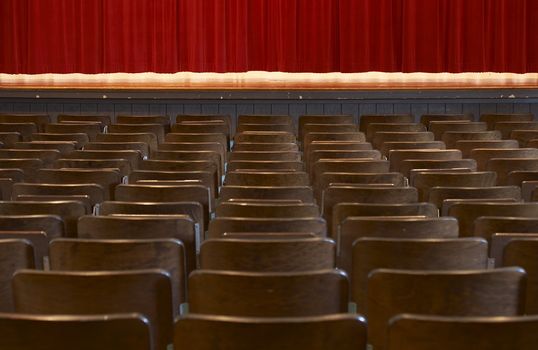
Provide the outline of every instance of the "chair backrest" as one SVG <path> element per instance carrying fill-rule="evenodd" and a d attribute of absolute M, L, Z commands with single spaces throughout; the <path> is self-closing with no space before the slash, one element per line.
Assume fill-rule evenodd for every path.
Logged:
<path fill-rule="evenodd" d="M 405 177 L 400 172 L 365 173 L 343 172 L 324 172 L 316 179 L 316 183 L 313 184 L 316 198 L 321 202 L 321 196 L 324 190 L 328 188 L 332 184 L 362 184 L 366 185 L 381 184 L 391 184 L 397 187 L 402 187 L 406 185 Z"/>
<path fill-rule="evenodd" d="M 31 231 L 36 232 L 42 232 L 46 233 L 47 240 L 48 239 L 63 237 L 65 234 L 64 222 L 60 216 L 47 214 L 45 215 L 0 215 L 0 227 L 3 232 Z M 48 240 L 47 242 L 47 248 L 48 246 Z"/>
<path fill-rule="evenodd" d="M 469 169 L 472 171 L 477 171 L 476 161 L 473 159 L 464 159 L 442 160 L 430 160 L 432 159 L 418 160 L 408 159 L 402 161 L 399 170 L 404 176 L 409 177 L 410 175 L 410 171 L 416 169 L 430 170 L 431 169 Z"/>
<path fill-rule="evenodd" d="M 36 158 L 34 159 L 1 159 L 1 166 L 4 170 L 8 169 L 19 170 L 23 172 L 24 176 L 24 180 L 31 182 L 36 181 L 36 172 L 37 172 L 44 167 L 44 162 L 41 160 Z"/>
<path fill-rule="evenodd" d="M 37 196 L 46 195 L 44 196 L 52 195 L 61 195 L 66 196 L 75 195 L 83 195 L 88 196 L 92 206 L 96 204 L 104 201 L 105 193 L 103 186 L 96 184 L 51 184 L 41 183 L 37 184 L 27 183 L 18 183 L 13 185 L 12 197 L 15 201 L 19 195 L 39 195 Z"/>
<path fill-rule="evenodd" d="M 182 242 L 185 247 L 186 264 L 187 274 L 196 268 L 196 241 L 194 223 L 190 217 L 186 215 L 118 215 L 116 216 L 84 216 L 79 219 L 78 225 L 79 237 L 85 239 L 114 239 L 118 240 L 133 239 L 176 239 Z"/>
<path fill-rule="evenodd" d="M 488 170 L 497 172 L 497 185 L 506 185 L 508 182 L 508 176 L 510 172 L 517 171 L 538 171 L 538 157 L 536 158 L 493 158 L 487 161 L 486 168 Z"/>
<path fill-rule="evenodd" d="M 280 151 L 287 152 L 291 151 L 298 152 L 299 150 L 297 143 L 242 143 L 234 145 L 234 151 Z"/>
<path fill-rule="evenodd" d="M 241 202 L 225 202 L 218 205 L 215 213 L 216 217 L 251 217 L 255 218 L 284 217 L 312 217 L 319 216 L 319 209 L 317 205 L 310 203 L 263 203 Z"/>
<path fill-rule="evenodd" d="M 121 124 L 160 124 L 164 126 L 166 132 L 170 132 L 170 125 L 171 121 L 169 116 L 165 115 L 116 115 L 116 123 Z"/>
<path fill-rule="evenodd" d="M 41 131 L 45 125 L 51 122 L 51 118 L 48 114 L 20 113 L 9 114 L 3 113 L 0 116 L 0 123 L 34 123 Z"/>
<path fill-rule="evenodd" d="M 30 136 L 32 141 L 67 141 L 74 142 L 77 149 L 79 149 L 89 142 L 89 138 L 87 134 L 83 133 L 34 133 Z"/>
<path fill-rule="evenodd" d="M 361 132 L 310 132 L 304 136 L 304 139 L 302 145 L 306 151 L 311 143 L 315 142 L 359 142 L 364 143 L 366 140 L 365 134 Z"/>
<path fill-rule="evenodd" d="M 414 116 L 410 114 L 397 114 L 375 115 L 371 115 L 367 114 L 359 116 L 359 121 L 360 131 L 366 132 L 369 124 L 372 123 L 414 123 Z"/>
<path fill-rule="evenodd" d="M 302 125 L 302 129 L 298 135 L 299 140 L 304 141 L 304 137 L 309 133 L 314 132 L 329 132 L 333 133 L 346 132 L 359 132 L 359 128 L 357 124 L 351 123 L 347 124 L 341 123 L 334 124 L 330 123 L 307 123 Z"/>
<path fill-rule="evenodd" d="M 489 254 L 491 259 L 493 259 L 494 264 L 495 268 L 503 266 L 503 260 L 504 250 L 507 245 L 513 240 L 518 239 L 534 239 L 538 238 L 538 229 L 537 232 L 531 233 L 495 233 L 491 235 L 490 253 Z M 490 218 L 489 216 L 484 218 Z"/>
<path fill-rule="evenodd" d="M 363 318 L 356 315 L 335 315 L 304 317 L 269 318 L 265 317 L 229 317 L 188 314 L 176 321 L 174 332 L 174 348 L 185 350 L 210 350 L 218 348 L 241 350 L 257 349 L 262 350 L 280 349 L 287 350 L 313 350 L 336 349 L 344 350 L 361 349 L 366 348 L 366 323 Z M 214 335 L 208 338 L 208 334 Z"/>
<path fill-rule="evenodd" d="M 538 340 L 538 317 L 534 316 L 516 317 L 448 317 L 404 314 L 393 318 L 389 324 L 387 350 L 402 350 L 406 349 L 423 350 L 431 349 L 444 350 L 458 349 L 462 350 L 485 349 L 508 350 L 516 349 L 521 350 L 529 350 L 534 349 Z"/>
<path fill-rule="evenodd" d="M 87 134 L 90 141 L 94 141 L 96 139 L 96 135 L 102 132 L 102 128 L 101 123 L 95 122 L 65 122 L 61 123 L 52 123 L 45 125 L 44 133 L 57 133 L 76 134 L 80 133 Z"/>
<path fill-rule="evenodd" d="M 78 150 L 69 154 L 66 159 L 96 159 L 100 160 L 111 159 L 123 159 L 128 160 L 132 168 L 136 169 L 142 159 L 142 155 L 139 151 L 131 150 Z"/>
<path fill-rule="evenodd" d="M 384 142 L 380 148 L 381 153 L 387 157 L 391 150 L 421 149 L 442 150 L 446 149 L 444 142 L 440 141 L 392 141 L 388 142 Z"/>
<path fill-rule="evenodd" d="M 369 159 L 353 160 L 321 159 L 313 164 L 311 172 L 311 179 L 313 184 L 317 184 L 318 179 L 324 172 L 339 172 L 362 173 L 389 173 L 390 162 L 386 160 L 373 160 Z"/>
<path fill-rule="evenodd" d="M 293 124 L 278 124 L 256 123 L 240 123 L 237 127 L 237 132 L 256 131 L 263 131 L 261 132 L 268 131 L 270 132 L 275 131 L 280 131 L 293 133 L 295 130 Z"/>
<path fill-rule="evenodd" d="M 58 150 L 52 149 L 0 149 L 0 160 L 9 159 L 39 159 L 43 161 L 44 166 L 49 166 L 56 160 L 60 158 L 61 154 Z"/>
<path fill-rule="evenodd" d="M 525 217 L 503 216 L 486 216 L 478 217 L 475 221 L 474 232 L 475 236 L 491 239 L 493 235 L 502 233 L 527 234 L 538 233 L 538 219 L 533 217 Z M 493 255 L 493 246 L 491 251 Z"/>
<path fill-rule="evenodd" d="M 308 186 L 288 186 L 284 187 L 280 186 L 222 186 L 219 200 L 224 201 L 232 199 L 250 199 L 254 200 L 273 199 L 284 199 L 282 200 L 291 199 L 293 200 L 298 199 L 305 203 L 314 203 L 314 197 L 312 188 Z"/>
<path fill-rule="evenodd" d="M 532 121 L 504 121 L 500 122 L 494 122 L 494 129 L 500 131 L 502 135 L 503 139 L 508 139 L 510 136 L 512 131 L 517 130 L 538 130 L 538 122 Z"/>
<path fill-rule="evenodd" d="M 376 132 L 372 140 L 372 143 L 375 148 L 378 149 L 382 148 L 385 142 L 401 142 L 405 141 L 409 142 L 430 141 L 435 141 L 434 134 L 431 132 Z"/>
<path fill-rule="evenodd" d="M 219 217 L 212 220 L 208 228 L 207 238 L 220 238 L 224 233 L 241 232 L 296 232 L 313 233 L 322 237 L 326 236 L 327 228 L 325 220 L 318 217 L 304 218 L 227 218 Z"/>
<path fill-rule="evenodd" d="M 149 145 L 143 142 L 132 142 L 93 142 L 87 143 L 84 147 L 84 151 L 121 151 L 125 150 L 132 151 L 138 151 L 143 158 L 147 158 L 150 154 Z"/>
<path fill-rule="evenodd" d="M 373 138 L 376 132 L 417 132 L 426 131 L 425 125 L 418 123 L 370 123 L 367 128 L 366 135 L 367 141 L 371 141 Z"/>
<path fill-rule="evenodd" d="M 229 140 L 230 136 L 230 126 L 227 122 L 215 120 L 210 122 L 198 121 L 181 121 L 178 123 L 171 125 L 171 132 L 176 133 L 221 133 L 225 135 Z"/>
<path fill-rule="evenodd" d="M 530 218 L 538 216 L 538 203 L 518 203 L 472 202 L 455 202 L 448 210 L 448 214 L 457 218 L 459 223 L 460 236 L 464 237 L 473 236 L 475 235 L 475 220 L 483 216 L 506 216 L 525 217 Z"/>
<path fill-rule="evenodd" d="M 16 142 L 11 146 L 15 149 L 22 149 L 29 150 L 33 149 L 36 150 L 41 149 L 45 149 L 58 150 L 62 157 L 72 152 L 76 149 L 76 143 L 72 141 L 31 141 L 29 142 Z"/>
<path fill-rule="evenodd" d="M 155 135 L 158 143 L 164 143 L 164 137 L 165 133 L 164 126 L 160 124 L 148 123 L 150 124 L 111 124 L 108 128 L 108 132 L 113 133 L 126 133 L 130 134 L 135 133 L 150 133 Z"/>
<path fill-rule="evenodd" d="M 0 131 L 0 142 L 2 143 L 2 147 L 8 148 L 15 147 L 16 143 L 22 142 L 22 137 L 20 133 L 15 131 L 9 132 L 4 132 Z"/>
<path fill-rule="evenodd" d="M 35 267 L 34 254 L 34 250 L 32 245 L 29 241 L 20 239 L 0 239 L 0 312 L 13 312 L 14 310 L 11 282 L 12 277 L 15 272 L 20 269 L 32 269 Z"/>
<path fill-rule="evenodd" d="M 308 174 L 304 172 L 259 172 L 237 171 L 229 171 L 226 175 L 225 182 L 224 180 L 225 185 L 234 186 L 308 186 L 310 183 Z"/>
<path fill-rule="evenodd" d="M 349 217 L 342 222 L 338 236 L 337 243 L 337 267 L 349 272 L 352 270 L 352 260 L 353 244 L 357 239 L 366 237 L 375 238 L 396 238 L 401 239 L 405 238 L 418 239 L 428 238 L 432 239 L 449 238 L 458 238 L 458 223 L 456 219 L 448 217 L 435 218 L 413 217 L 401 217 L 377 216 L 375 217 Z"/>
<path fill-rule="evenodd" d="M 216 142 L 222 145 L 226 150 L 230 151 L 230 145 L 226 135 L 221 133 L 169 133 L 165 135 L 165 142 L 188 142 L 192 143 L 201 142 Z"/>
<path fill-rule="evenodd" d="M 354 242 L 352 250 L 352 266 L 350 274 L 351 286 L 351 300 L 357 304 L 357 311 L 363 314 L 366 310 L 366 295 L 368 275 L 375 269 L 382 268 L 412 270 L 461 270 L 486 269 L 488 265 L 488 242 L 480 238 L 448 239 L 406 239 L 384 238 L 360 238 Z"/>
<path fill-rule="evenodd" d="M 480 121 L 487 123 L 490 130 L 494 129 L 494 125 L 498 122 L 523 121 L 532 121 L 534 118 L 533 114 L 529 113 L 530 114 L 517 114 L 484 114 L 480 115 Z"/>
<path fill-rule="evenodd" d="M 6 132 L 10 133 L 15 132 L 19 133 L 23 141 L 30 141 L 32 133 L 37 133 L 38 131 L 36 124 L 32 123 L 18 122 L 20 123 L 12 122 L 8 123 L 0 122 L 0 132 L 6 133 Z"/>
<path fill-rule="evenodd" d="M 319 237 L 317 238 L 285 239 L 272 238 L 268 240 L 224 238 L 207 240 L 202 244 L 200 252 L 200 269 L 218 270 L 264 272 L 304 271 L 330 269 L 335 268 L 335 243 L 331 240 Z"/>
<path fill-rule="evenodd" d="M 538 158 L 538 149 L 532 148 L 519 148 L 515 148 L 507 149 L 475 149 L 470 152 L 470 157 L 477 160 L 477 166 L 478 170 L 485 170 L 487 166 L 488 161 L 494 158 Z"/>
<path fill-rule="evenodd" d="M 496 149 L 516 148 L 520 146 L 517 140 L 512 140 L 506 139 L 504 140 L 460 140 L 455 143 L 454 147 L 462 151 L 462 156 L 465 158 L 469 158 L 472 150 L 477 148 Z"/>
<path fill-rule="evenodd" d="M 376 269 L 371 273 L 368 280 L 367 301 L 368 332 L 370 343 L 377 349 L 385 349 L 386 333 L 390 318 L 402 313 L 410 313 L 445 316 L 514 316 L 523 314 L 526 276 L 525 272 L 519 268 L 506 268 L 491 270 L 475 270 L 465 271 L 461 270 L 443 271 L 403 270 Z M 447 297 L 446 291 L 450 291 L 450 297 Z"/>
<path fill-rule="evenodd" d="M 62 271 L 102 271 L 160 269 L 167 271 L 171 279 L 174 315 L 179 314 L 179 305 L 186 301 L 186 284 L 185 247 L 181 242 L 175 239 L 120 240 L 78 239 L 55 239 L 50 244 L 50 250 L 49 261 L 51 270 Z"/>
<path fill-rule="evenodd" d="M 496 130 L 491 131 L 447 131 L 443 133 L 441 141 L 443 141 L 449 149 L 455 148 L 457 142 L 463 140 L 485 141 L 486 140 L 502 140 L 502 134 Z"/>
<path fill-rule="evenodd" d="M 444 133 L 447 132 L 478 132 L 487 131 L 489 126 L 484 122 L 455 121 L 431 121 L 429 124 L 429 130 L 434 133 L 436 140 L 441 140 Z"/>
<path fill-rule="evenodd" d="M 444 200 L 459 199 L 463 200 L 468 199 L 499 200 L 506 200 L 521 201 L 521 189 L 516 186 L 504 186 L 482 187 L 451 187 L 437 186 L 429 189 L 429 194 L 427 200 L 439 208 L 443 208 Z M 442 215 L 448 214 L 443 211 Z"/>
<path fill-rule="evenodd" d="M 96 138 L 95 142 L 110 143 L 131 143 L 133 142 L 147 144 L 151 150 L 157 149 L 158 145 L 157 135 L 150 133 L 107 133 L 105 134 L 98 134 Z"/>
<path fill-rule="evenodd" d="M 518 141 L 520 147 L 527 147 L 528 143 L 533 140 L 538 138 L 538 130 L 513 130 L 510 134 L 510 138 Z"/>
<path fill-rule="evenodd" d="M 95 114 L 66 114 L 64 113 L 57 116 L 57 121 L 61 123 L 64 122 L 99 122 L 104 125 L 111 125 L 111 118 L 109 115 Z"/>
<path fill-rule="evenodd" d="M 538 253 L 538 235 L 534 238 L 517 238 L 509 241 L 504 249 L 502 264 L 504 266 L 517 266 L 523 268 L 527 274 L 527 288 L 526 297 L 525 314 L 538 314 L 538 299 L 537 295 L 538 291 L 538 262 L 535 260 Z"/>
<path fill-rule="evenodd" d="M 247 132 L 236 133 L 234 139 L 236 143 L 244 143 L 242 142 L 251 143 L 295 143 L 296 139 L 294 134 L 287 132 L 279 132 L 277 131 L 273 132 L 265 131 L 261 132 L 255 131 L 245 131 Z"/>
<path fill-rule="evenodd" d="M 279 171 L 288 172 L 292 171 L 305 172 L 305 164 L 301 161 L 269 161 L 265 160 L 253 161 L 252 160 L 244 161 L 234 160 L 236 161 L 229 161 L 227 165 L 227 172 L 243 170 L 241 171 L 266 171 L 270 172 Z"/>
<path fill-rule="evenodd" d="M 465 121 L 472 122 L 474 118 L 475 117 L 471 114 L 425 114 L 420 116 L 420 122 L 426 126 L 429 126 L 430 121 Z"/>
<path fill-rule="evenodd" d="M 429 197 L 429 192 L 432 187 L 494 187 L 496 184 L 496 172 L 467 172 L 463 173 L 445 172 L 432 172 L 428 173 L 427 171 L 415 173 L 410 184 L 418 189 L 419 201 L 428 201 Z"/>
<path fill-rule="evenodd" d="M 172 307 L 171 284 L 169 275 L 164 270 L 152 270 L 93 272 L 51 272 L 24 270 L 20 270 L 13 276 L 13 289 L 16 312 L 48 315 L 52 314 L 73 315 L 88 315 L 138 312 L 148 318 L 152 336 L 152 342 L 156 349 L 164 350 L 172 340 L 173 312 Z"/>
<path fill-rule="evenodd" d="M 354 116 L 350 115 L 301 115 L 298 119 L 298 135 L 303 135 L 303 129 L 305 124 L 354 124 L 355 120 Z"/>
<path fill-rule="evenodd" d="M 417 150 L 410 149 L 412 150 L 394 150 L 390 151 L 388 157 L 391 164 L 390 171 L 399 171 L 401 165 L 404 160 L 457 160 L 462 159 L 461 151 L 452 149 L 450 150 Z"/>
<path fill-rule="evenodd" d="M 343 272 L 336 270 L 327 270 L 292 272 L 241 272 L 206 270 L 196 270 L 189 276 L 189 312 L 200 314 L 258 317 L 287 317 L 318 316 L 326 314 L 345 313 L 348 308 L 348 291 L 349 285 L 347 277 Z"/>

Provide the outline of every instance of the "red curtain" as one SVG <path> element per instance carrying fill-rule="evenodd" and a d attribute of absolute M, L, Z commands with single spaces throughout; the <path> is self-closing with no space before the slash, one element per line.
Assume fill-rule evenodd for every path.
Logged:
<path fill-rule="evenodd" d="M 538 72 L 538 1 L 534 0 L 151 0 L 0 0 L 0 73 L 46 73 L 169 72 L 186 71 L 239 72 L 253 70 L 299 72 L 362 72 L 367 71 L 402 72 L 477 72 L 484 71 L 507 72 Z"/>

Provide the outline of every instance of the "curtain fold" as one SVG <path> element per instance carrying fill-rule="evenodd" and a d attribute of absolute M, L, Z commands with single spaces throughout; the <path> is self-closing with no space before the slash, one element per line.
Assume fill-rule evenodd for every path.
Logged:
<path fill-rule="evenodd" d="M 1 0 L 0 5 L 0 73 L 70 73 L 149 72 L 170 73 L 180 71 L 207 72 L 241 72 L 254 70 L 296 72 L 362 72 L 371 71 L 394 72 L 538 72 L 538 1 L 530 0 L 195 0 Z"/>

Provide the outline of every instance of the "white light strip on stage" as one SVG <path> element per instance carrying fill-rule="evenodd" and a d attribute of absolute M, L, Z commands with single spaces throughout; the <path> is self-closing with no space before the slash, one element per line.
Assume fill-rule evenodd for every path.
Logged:
<path fill-rule="evenodd" d="M 34 87 L 67 88 L 130 88 L 191 89 L 202 88 L 207 89 L 234 88 L 241 89 L 250 88 L 254 89 L 303 88 L 333 88 L 337 89 L 356 88 L 382 88 L 387 87 L 400 88 L 419 87 L 462 88 L 515 87 L 533 88 L 538 86 L 538 73 L 517 74 L 513 73 L 387 73 L 377 72 L 355 73 L 295 73 L 250 71 L 242 73 L 204 73 L 182 72 L 171 74 L 149 73 L 67 74 L 8 74 L 0 73 L 0 88 Z"/>

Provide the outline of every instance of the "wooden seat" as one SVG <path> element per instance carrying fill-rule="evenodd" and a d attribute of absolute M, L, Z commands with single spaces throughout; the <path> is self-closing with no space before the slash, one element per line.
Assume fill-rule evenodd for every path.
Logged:
<path fill-rule="evenodd" d="M 105 195 L 105 190 L 101 185 L 95 184 L 51 184 L 41 183 L 37 184 L 29 183 L 18 183 L 13 186 L 12 198 L 15 200 L 20 196 L 29 195 L 43 195 L 48 196 L 61 195 L 66 196 L 75 195 L 87 195 L 91 205 L 93 206 L 104 201 Z"/>
<path fill-rule="evenodd" d="M 32 245 L 29 241 L 21 239 L 0 239 L 0 312 L 13 312 L 14 310 L 11 282 L 11 278 L 16 271 L 20 269 L 32 269 L 35 267 L 34 254 L 34 250 Z"/>
<path fill-rule="evenodd" d="M 467 203 L 463 202 L 455 202 L 448 210 L 449 215 L 458 218 L 460 232 L 460 236 L 466 237 L 475 235 L 475 220 L 483 216 L 507 216 L 532 218 L 538 216 L 538 203 L 509 203 L 481 202 L 475 203 L 471 202 Z"/>
<path fill-rule="evenodd" d="M 76 237 L 77 231 L 77 221 L 79 217 L 89 214 L 86 207 L 82 202 L 76 201 L 0 201 L 0 215 L 56 215 L 62 218 L 65 225 L 65 235 L 68 237 Z"/>
<path fill-rule="evenodd" d="M 354 315 L 335 315 L 294 318 L 290 317 L 278 318 L 228 317 L 205 315 L 188 314 L 178 320 L 175 325 L 174 337 L 174 348 L 185 350 L 210 350 L 220 348 L 240 350 L 249 350 L 253 349 L 266 350 L 278 349 L 287 350 L 313 350 L 336 349 L 344 350 L 361 349 L 366 348 L 366 322 L 361 317 Z M 213 334 L 212 338 L 206 335 Z"/>
<path fill-rule="evenodd" d="M 96 135 L 102 132 L 102 127 L 100 123 L 86 122 L 74 123 L 51 123 L 46 125 L 44 132 L 46 133 L 69 134 L 81 134 L 79 133 L 87 134 L 90 141 L 95 141 Z"/>
<path fill-rule="evenodd" d="M 476 161 L 472 159 L 432 160 L 432 159 L 408 159 L 402 161 L 399 170 L 404 176 L 409 177 L 411 170 L 418 169 L 425 171 L 429 170 L 442 169 L 452 170 L 456 169 L 460 170 L 464 169 L 468 169 L 472 171 L 477 171 Z"/>
<path fill-rule="evenodd" d="M 29 142 L 17 142 L 12 145 L 13 149 L 29 150 L 33 150 L 46 149 L 55 150 L 59 151 L 61 156 L 64 156 L 72 152 L 77 148 L 75 142 L 69 141 L 31 141 Z"/>
<path fill-rule="evenodd" d="M 486 169 L 489 171 L 495 171 L 497 174 L 497 185 L 504 185 L 508 184 L 508 176 L 511 172 L 516 171 L 538 171 L 538 158 L 493 158 L 486 162 Z"/>
<path fill-rule="evenodd" d="M 225 181 L 225 185 L 234 186 L 289 186 L 287 187 L 296 186 L 308 186 L 310 182 L 308 174 L 304 172 L 258 172 L 236 171 L 229 171 L 226 176 Z"/>
<path fill-rule="evenodd" d="M 298 218 L 229 218 L 219 217 L 211 220 L 206 238 L 219 238 L 226 233 L 239 232 L 251 233 L 252 232 L 273 232 L 314 233 L 321 237 L 325 237 L 327 230 L 326 221 L 318 217 L 304 218 L 306 217 Z"/>
<path fill-rule="evenodd" d="M 154 134 L 157 139 L 157 143 L 163 143 L 164 141 L 165 130 L 163 125 L 151 123 L 147 124 L 121 124 L 111 124 L 108 128 L 108 132 L 113 134 L 118 133 L 137 134 Z"/>
<path fill-rule="evenodd" d="M 174 316 L 179 315 L 179 304 L 186 302 L 186 282 L 185 249 L 184 244 L 175 239 L 117 240 L 82 239 L 55 239 L 50 244 L 50 269 L 60 271 L 103 271 L 157 269 L 162 269 L 170 275 L 172 290 Z"/>
<path fill-rule="evenodd" d="M 200 251 L 200 268 L 208 270 L 218 270 L 264 272 L 307 271 L 316 270 L 331 269 L 335 268 L 335 256 L 336 250 L 334 241 L 324 238 L 309 238 L 279 239 L 275 237 L 268 240 L 228 238 L 218 238 L 205 241 L 202 245 Z"/>
<path fill-rule="evenodd" d="M 502 134 L 496 130 L 491 131 L 448 131 L 444 132 L 441 139 L 445 144 L 448 149 L 455 148 L 457 142 L 464 140 L 477 141 L 498 140 L 502 140 Z"/>
<path fill-rule="evenodd" d="M 363 314 L 366 310 L 366 296 L 368 275 L 374 270 L 380 268 L 411 270 L 467 270 L 486 269 L 488 265 L 488 242 L 478 238 L 454 239 L 408 239 L 386 238 L 360 238 L 354 242 L 352 250 L 352 266 L 350 275 L 352 295 L 351 299 L 357 304 L 357 311 Z"/>
<path fill-rule="evenodd" d="M 331 232 L 338 232 L 342 221 L 349 217 L 366 216 L 374 217 L 375 216 L 417 216 L 431 218 L 439 217 L 438 209 L 430 203 L 416 203 L 394 204 L 360 203 L 336 203 L 333 208 L 333 218 L 331 224 Z"/>
<path fill-rule="evenodd" d="M 298 152 L 299 150 L 297 143 L 248 143 L 244 143 L 234 144 L 234 151 L 247 151 L 251 152 L 266 151 L 271 151 L 294 152 Z"/>
<path fill-rule="evenodd" d="M 522 148 L 500 149 L 480 149 L 475 149 L 470 152 L 470 157 L 477 161 L 477 170 L 486 170 L 488 161 L 495 158 L 538 158 L 538 149 L 532 148 Z"/>
<path fill-rule="evenodd" d="M 207 314 L 229 316 L 262 317 L 290 317 L 317 316 L 347 312 L 349 295 L 348 294 L 349 283 L 346 275 L 339 270 L 325 270 L 294 272 L 248 272 L 205 270 L 196 270 L 189 277 L 189 312 L 197 314 Z"/>
<path fill-rule="evenodd" d="M 431 121 L 429 124 L 429 131 L 433 132 L 436 140 L 442 140 L 443 134 L 446 132 L 480 132 L 487 131 L 488 129 L 487 123 L 483 122 L 456 121 Z"/>
<path fill-rule="evenodd" d="M 39 132 L 36 124 L 32 123 L 16 122 L 4 123 L 6 122 L 0 122 L 0 132 L 5 133 L 16 133 L 20 134 L 22 141 L 30 141 L 32 134 Z"/>
<path fill-rule="evenodd" d="M 220 202 L 232 199 L 249 199 L 253 200 L 274 199 L 296 199 L 301 201 L 304 203 L 314 203 L 314 197 L 312 188 L 308 186 L 223 186 L 221 189 L 220 198 Z"/>
<path fill-rule="evenodd" d="M 0 348 L 7 349 L 29 350 L 38 348 L 45 350 L 66 350 L 74 348 L 82 350 L 100 349 L 107 350 L 148 350 L 151 346 L 148 320 L 139 314 L 115 314 L 91 316 L 61 316 L 2 313 L 0 317 Z"/>
<path fill-rule="evenodd" d="M 521 121 L 519 122 L 528 121 L 532 121 L 535 117 L 531 114 L 518 114 L 512 113 L 514 114 L 481 114 L 479 121 L 488 123 L 488 129 L 493 130 L 496 122 L 514 122 Z"/>
<path fill-rule="evenodd" d="M 471 155 L 471 151 L 475 149 L 485 148 L 488 149 L 505 149 L 518 148 L 519 146 L 517 140 L 461 140 L 456 142 L 454 147 L 462 152 L 462 156 L 465 158 L 469 158 Z"/>
<path fill-rule="evenodd" d="M 315 195 L 318 201 L 321 202 L 321 198 L 323 191 L 327 189 L 332 184 L 350 184 L 363 185 L 386 184 L 391 184 L 397 187 L 402 187 L 406 185 L 406 181 L 402 174 L 397 172 L 367 173 L 337 172 L 324 172 L 316 179 L 316 183 L 313 184 Z"/>
<path fill-rule="evenodd" d="M 45 272 L 26 270 L 21 270 L 13 276 L 13 288 L 16 312 L 48 315 L 52 314 L 65 315 L 88 315 L 137 312 L 148 318 L 152 337 L 152 343 L 155 348 L 163 350 L 172 340 L 172 329 L 173 317 L 170 276 L 162 270 L 146 270 L 111 272 Z M 34 295 L 41 295 L 37 299 Z"/>
<path fill-rule="evenodd" d="M 377 238 L 405 238 L 420 239 L 427 238 L 431 239 L 450 238 L 458 238 L 458 224 L 456 218 L 446 217 L 437 218 L 390 216 L 360 217 L 347 217 L 342 222 L 338 233 L 337 246 L 337 267 L 351 273 L 353 244 L 357 239 L 366 237 Z"/>
<path fill-rule="evenodd" d="M 59 123 L 66 122 L 98 122 L 104 125 L 111 125 L 111 119 L 110 115 L 102 114 L 69 114 L 61 113 L 63 114 L 58 114 L 57 119 Z"/>
<path fill-rule="evenodd" d="M 79 219 L 78 224 L 78 237 L 88 239 L 160 239 L 167 238 L 176 239 L 182 242 L 185 247 L 187 274 L 196 268 L 196 234 L 193 219 L 186 215 L 139 215 L 117 214 L 110 216 L 84 216 Z"/>
<path fill-rule="evenodd" d="M 521 350 L 533 350 L 537 341 L 538 318 L 534 316 L 516 317 L 447 317 L 404 314 L 390 320 L 387 350 L 402 350 L 407 349 L 424 350 L 429 349 L 446 350 L 457 349 L 462 350 L 485 349 L 508 350 L 516 349 Z"/>
<path fill-rule="evenodd" d="M 312 217 L 319 216 L 319 209 L 317 205 L 309 203 L 260 203 L 238 202 L 224 202 L 219 204 L 216 209 L 216 217 L 250 217 L 254 218 L 287 217 Z"/>
<path fill-rule="evenodd" d="M 367 128 L 366 133 L 366 137 L 367 141 L 372 141 L 376 132 L 420 132 L 427 131 L 425 125 L 418 123 L 370 123 Z"/>
<path fill-rule="evenodd" d="M 433 132 L 376 132 L 372 140 L 372 143 L 375 148 L 378 149 L 382 148 L 385 142 L 418 142 L 433 141 L 435 140 Z"/>
<path fill-rule="evenodd" d="M 116 115 L 116 124 L 158 124 L 163 125 L 165 133 L 170 132 L 170 123 L 171 125 L 170 117 L 165 115 Z"/>
<path fill-rule="evenodd" d="M 420 122 L 423 124 L 427 127 L 428 127 L 430 122 L 433 121 L 465 121 L 472 122 L 474 118 L 473 117 L 475 116 L 468 114 L 423 114 L 420 118 Z"/>
<path fill-rule="evenodd" d="M 139 142 L 92 142 L 85 145 L 84 150 L 85 151 L 136 151 L 140 153 L 143 158 L 147 158 L 150 155 L 149 146 L 147 143 Z"/>
<path fill-rule="evenodd" d="M 366 132 L 369 124 L 374 123 L 414 123 L 414 116 L 410 114 L 383 114 L 377 115 L 367 114 L 359 116 L 359 124 L 361 132 Z"/>
<path fill-rule="evenodd" d="M 158 143 L 157 136 L 152 133 L 107 133 L 97 135 L 95 142 L 98 143 L 138 143 L 147 144 L 150 150 L 154 150 L 158 148 Z"/>
<path fill-rule="evenodd" d="M 506 200 L 510 199 L 516 202 L 521 200 L 521 191 L 519 187 L 515 186 L 504 186 L 482 187 L 453 187 L 437 186 L 429 189 L 429 193 L 427 201 L 434 204 L 438 208 L 443 208 L 444 200 L 457 199 L 463 200 L 470 199 L 480 199 L 485 201 L 490 200 Z M 442 215 L 446 214 L 443 210 Z"/>
<path fill-rule="evenodd" d="M 50 142 L 58 141 L 62 141 L 75 142 L 75 149 L 80 149 L 89 142 L 89 138 L 87 134 L 83 133 L 33 133 L 31 136 L 31 141 L 52 141 Z"/>
<path fill-rule="evenodd" d="M 367 186 L 360 187 L 354 186 L 330 186 L 323 192 L 322 211 L 322 215 L 328 223 L 332 223 L 333 206 L 339 203 L 349 202 L 362 203 L 374 203 L 385 204 L 394 203 L 392 204 L 415 203 L 418 201 L 418 193 L 415 188 L 407 187 L 389 187 Z M 334 237 L 335 232 L 329 231 L 329 236 Z"/>
<path fill-rule="evenodd" d="M 494 187 L 496 184 L 496 172 L 466 172 L 462 173 L 452 172 L 429 172 L 428 171 L 415 173 L 411 181 L 411 185 L 418 189 L 419 201 L 428 201 L 430 197 L 429 192 L 432 187 Z"/>
<path fill-rule="evenodd" d="M 387 156 L 389 155 L 390 151 L 395 150 L 408 150 L 412 149 L 435 150 L 445 150 L 446 148 L 444 142 L 440 141 L 400 141 L 402 142 L 396 141 L 391 142 L 384 142 L 380 149 L 382 155 Z"/>
<path fill-rule="evenodd" d="M 389 152 L 390 170 L 393 171 L 399 171 L 402 165 L 402 162 L 406 160 L 458 160 L 462 159 L 461 151 L 457 150 L 412 150 L 393 150 Z"/>
<path fill-rule="evenodd" d="M 292 143 L 296 142 L 295 137 L 292 133 L 286 132 L 266 132 L 250 131 L 239 133 L 234 136 L 235 143 Z"/>
<path fill-rule="evenodd" d="M 523 314 L 526 273 L 520 268 L 507 268 L 506 269 L 465 271 L 457 270 L 447 271 L 401 270 L 379 269 L 373 271 L 368 278 L 367 305 L 367 314 L 369 323 L 368 332 L 370 343 L 377 349 L 385 349 L 386 333 L 391 318 L 402 313 L 410 313 L 445 316 L 514 316 Z M 450 298 L 446 297 L 446 290 L 450 290 Z"/>

